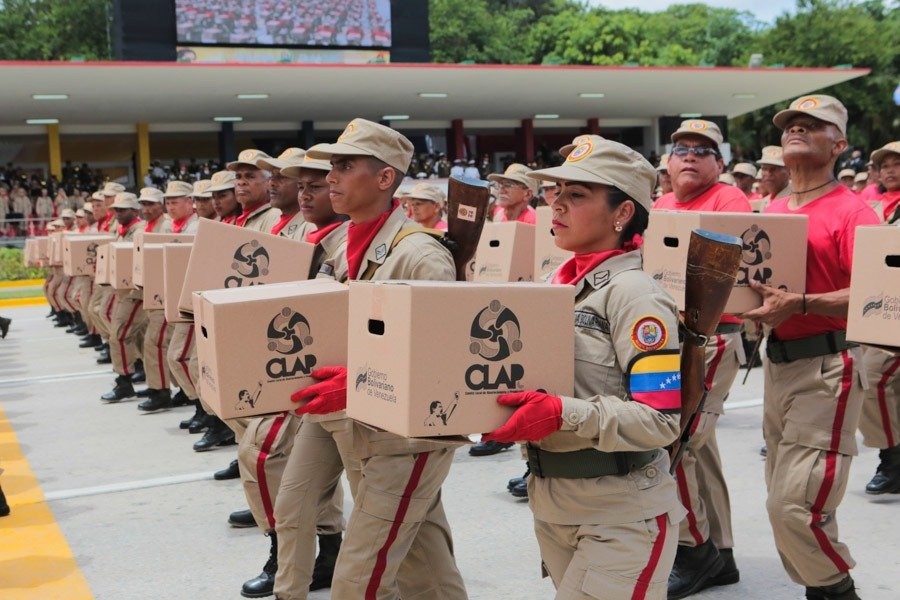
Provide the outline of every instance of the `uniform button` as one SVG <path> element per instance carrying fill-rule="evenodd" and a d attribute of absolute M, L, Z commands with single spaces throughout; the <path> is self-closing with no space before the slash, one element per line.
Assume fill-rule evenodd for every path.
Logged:
<path fill-rule="evenodd" d="M 657 469 L 654 467 L 650 467 L 645 470 L 645 476 L 648 478 L 652 479 L 656 477 L 657 475 Z"/>
<path fill-rule="evenodd" d="M 578 413 L 574 412 L 573 412 L 568 415 L 568 421 L 572 424 L 578 424 L 579 422 L 579 417 Z"/>

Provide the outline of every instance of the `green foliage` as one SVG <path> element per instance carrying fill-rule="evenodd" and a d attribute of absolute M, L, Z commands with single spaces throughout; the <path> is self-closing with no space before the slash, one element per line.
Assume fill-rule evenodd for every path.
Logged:
<path fill-rule="evenodd" d="M 1 0 L 0 5 L 0 60 L 69 60 L 73 58 L 81 58 L 85 60 L 110 60 L 110 49 L 108 28 L 109 0 Z"/>
<path fill-rule="evenodd" d="M 14 281 L 45 278 L 45 270 L 41 268 L 24 267 L 23 252 L 20 248 L 0 248 L 0 281 Z"/>

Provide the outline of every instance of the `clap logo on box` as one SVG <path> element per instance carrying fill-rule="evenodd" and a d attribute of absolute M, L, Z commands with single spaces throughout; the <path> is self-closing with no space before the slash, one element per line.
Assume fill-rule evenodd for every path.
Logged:
<path fill-rule="evenodd" d="M 270 358 L 266 364 L 266 373 L 272 380 L 292 378 L 300 376 L 308 376 L 317 362 L 316 356 L 312 354 L 300 355 L 303 350 L 313 344 L 313 339 L 309 322 L 302 314 L 285 307 L 270 320 L 267 329 L 267 350 L 282 355 Z"/>
<path fill-rule="evenodd" d="M 767 232 L 754 223 L 750 228 L 744 231 L 740 236 L 743 244 L 742 255 L 742 265 L 739 269 L 736 285 L 748 286 L 752 279 L 762 284 L 768 284 L 773 273 L 771 269 L 763 264 L 773 258 L 771 240 Z"/>
<path fill-rule="evenodd" d="M 239 246 L 234 252 L 231 267 L 238 275 L 231 275 L 224 280 L 223 287 L 231 288 L 261 284 L 252 280 L 269 274 L 270 259 L 268 251 L 256 239 Z"/>
<path fill-rule="evenodd" d="M 469 351 L 490 362 L 483 364 L 474 364 L 468 367 L 465 374 L 466 385 L 471 390 L 496 390 L 502 387 L 512 390 L 517 388 L 524 374 L 524 367 L 519 364 L 500 365 L 492 364 L 504 361 L 523 349 L 523 343 L 521 339 L 521 326 L 518 318 L 513 311 L 497 300 L 492 300 L 489 305 L 478 312 L 471 325 Z"/>

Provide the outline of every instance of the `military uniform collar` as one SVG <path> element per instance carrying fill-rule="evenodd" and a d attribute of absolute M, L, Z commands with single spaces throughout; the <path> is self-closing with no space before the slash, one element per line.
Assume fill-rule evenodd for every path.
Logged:
<path fill-rule="evenodd" d="M 399 231 L 413 222 L 406 215 L 402 206 L 398 206 L 393 211 L 379 231 L 367 249 L 363 262 L 363 266 L 370 262 L 382 265 L 386 259 L 390 251 L 392 242 Z M 364 273 L 366 269 L 361 266 L 360 273 Z"/>
<path fill-rule="evenodd" d="M 584 292 L 589 288 L 596 290 L 603 288 L 617 275 L 622 272 L 630 270 L 640 270 L 642 266 L 641 250 L 634 250 L 608 259 L 587 274 L 579 283 L 577 296 Z"/>
<path fill-rule="evenodd" d="M 246 227 L 247 223 L 269 210 L 273 208 L 270 203 L 265 203 L 250 213 L 247 217 L 244 223 Z"/>

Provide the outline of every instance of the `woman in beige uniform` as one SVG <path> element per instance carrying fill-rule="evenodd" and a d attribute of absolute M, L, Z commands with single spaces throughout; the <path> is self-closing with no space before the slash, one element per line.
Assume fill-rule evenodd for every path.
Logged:
<path fill-rule="evenodd" d="M 677 437 L 680 405 L 680 382 L 676 307 L 673 300 L 641 269 L 640 236 L 647 224 L 656 171 L 642 156 L 623 145 L 588 134 L 560 150 L 566 160 L 562 166 L 529 173 L 533 178 L 560 182 L 561 193 L 553 204 L 553 229 L 557 246 L 576 254 L 553 273 L 552 282 L 576 287 L 574 396 L 559 398 L 536 390 L 500 396 L 498 403 L 518 407 L 505 425 L 485 436 L 488 441 L 528 441 L 529 467 L 528 495 L 545 574 L 552 578 L 559 600 L 665 599 L 668 576 L 676 554 L 679 522 L 685 514 L 676 492 L 665 447 Z"/>

